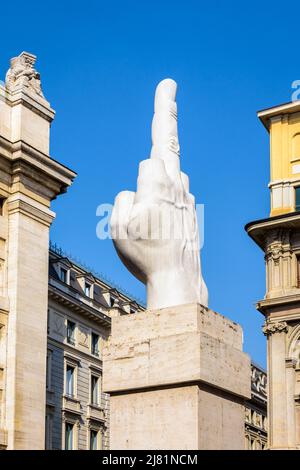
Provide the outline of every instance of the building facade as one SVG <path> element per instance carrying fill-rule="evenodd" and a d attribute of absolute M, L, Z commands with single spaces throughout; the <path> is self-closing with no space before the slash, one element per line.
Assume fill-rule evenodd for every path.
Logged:
<path fill-rule="evenodd" d="M 267 447 L 267 376 L 265 371 L 260 367 L 252 363 L 251 368 L 251 400 L 247 401 L 245 407 L 245 446 L 246 450 L 265 450 Z"/>
<path fill-rule="evenodd" d="M 264 333 L 267 338 L 268 408 L 268 449 L 300 449 L 300 303 L 300 212 L 300 107 L 299 100 L 260 111 L 258 116 L 270 135 L 270 184 L 269 182 L 271 204 L 270 217 L 248 223 L 246 229 L 249 235 L 264 252 L 266 271 L 266 293 L 264 298 L 257 303 L 257 308 L 265 317 Z"/>
<path fill-rule="evenodd" d="M 144 310 L 144 306 L 131 297 L 123 293 L 64 254 L 62 250 L 52 245 L 49 252 L 49 297 L 48 310 L 47 387 L 45 443 L 45 449 L 67 449 L 92 450 L 109 449 L 109 396 L 102 392 L 102 349 L 110 334 L 111 317 L 117 315 L 128 315 Z M 267 442 L 266 391 L 267 379 L 265 371 L 252 363 L 251 388 L 251 399 L 245 404 L 245 449 L 250 450 L 264 450 Z"/>
<path fill-rule="evenodd" d="M 93 450 L 109 448 L 109 396 L 102 392 L 102 349 L 110 334 L 111 316 L 131 314 L 145 309 L 142 305 L 63 255 L 61 251 L 52 245 L 49 254 L 49 293 L 48 316 L 47 367 L 47 386 L 45 448 L 50 449 L 89 449 Z"/>
<path fill-rule="evenodd" d="M 44 429 L 46 398 L 46 368 L 49 242 L 49 230 L 55 215 L 51 208 L 51 201 L 67 190 L 77 174 L 49 156 L 50 125 L 54 117 L 54 111 L 44 96 L 41 87 L 40 76 L 34 68 L 36 57 L 31 54 L 24 52 L 11 60 L 10 67 L 6 75 L 5 85 L 0 84 L 0 328 L 1 332 L 0 349 L 0 445 L 9 449 L 43 449 L 45 444 Z"/>

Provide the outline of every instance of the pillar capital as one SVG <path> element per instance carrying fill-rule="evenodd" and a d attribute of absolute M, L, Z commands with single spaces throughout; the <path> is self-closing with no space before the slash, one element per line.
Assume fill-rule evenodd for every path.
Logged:
<path fill-rule="evenodd" d="M 7 204 L 7 210 L 8 216 L 18 212 L 39 222 L 48 227 L 50 226 L 55 217 L 55 213 L 49 209 L 44 207 L 40 204 L 38 205 L 37 203 L 33 204 L 29 201 L 24 198 L 18 198 L 14 200 L 9 200 Z"/>
<path fill-rule="evenodd" d="M 288 330 L 288 324 L 285 322 L 274 322 L 266 321 L 262 329 L 265 336 L 268 336 L 277 333 L 286 333 Z"/>

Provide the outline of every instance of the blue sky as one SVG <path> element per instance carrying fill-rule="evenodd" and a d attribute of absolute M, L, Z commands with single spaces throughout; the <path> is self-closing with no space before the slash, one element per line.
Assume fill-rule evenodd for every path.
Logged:
<path fill-rule="evenodd" d="M 190 175 L 191 187 L 198 203 L 205 203 L 205 243 L 202 252 L 203 273 L 209 290 L 211 308 L 241 324 L 244 328 L 245 348 L 256 362 L 265 365 L 265 339 L 261 332 L 262 316 L 255 310 L 255 302 L 263 297 L 265 289 L 265 275 L 263 255 L 243 230 L 247 222 L 268 216 L 269 143 L 267 133 L 256 117 L 256 110 L 291 100 L 291 82 L 300 78 L 298 51 L 299 5 L 275 1 L 185 1 L 127 0 L 119 1 L 53 2 L 14 1 L 13 8 L 7 2 L 1 5 L 0 66 L 2 80 L 8 67 L 9 58 L 25 50 L 38 55 L 37 69 L 41 72 L 44 93 L 57 113 L 51 136 L 51 156 L 78 172 L 78 177 L 69 192 L 52 203 L 58 216 L 51 230 L 51 239 L 140 298 L 145 298 L 144 287 L 126 271 L 119 260 L 110 241 L 101 241 L 96 238 L 96 207 L 102 202 L 113 202 L 115 195 L 123 189 L 135 190 L 138 162 L 148 157 L 150 150 L 150 128 L 153 110 L 153 96 L 156 84 L 163 78 L 172 77 L 178 82 L 179 129 L 183 170 Z"/>

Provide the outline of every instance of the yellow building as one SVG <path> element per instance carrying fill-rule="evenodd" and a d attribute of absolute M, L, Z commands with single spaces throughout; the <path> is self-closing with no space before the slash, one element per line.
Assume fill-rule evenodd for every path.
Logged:
<path fill-rule="evenodd" d="M 270 181 L 269 185 L 271 194 L 271 211 L 270 216 L 275 216 L 300 210 L 300 102 L 296 101 L 263 110 L 258 112 L 258 116 L 270 134 Z"/>

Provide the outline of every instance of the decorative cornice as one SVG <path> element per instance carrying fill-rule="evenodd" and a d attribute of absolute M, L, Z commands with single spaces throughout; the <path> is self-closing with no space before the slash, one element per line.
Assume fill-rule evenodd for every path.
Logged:
<path fill-rule="evenodd" d="M 64 177 L 69 178 L 74 178 L 77 174 L 66 166 L 57 161 L 48 155 L 36 149 L 29 144 L 22 140 L 17 141 L 12 143 L 8 142 L 8 144 L 13 154 L 15 154 L 18 152 L 22 152 L 22 154 L 27 155 L 32 157 L 40 163 L 46 165 L 54 171 L 58 170 Z M 16 158 L 13 155 L 13 159 L 20 158 L 19 154 Z"/>
<path fill-rule="evenodd" d="M 285 305 L 294 305 L 292 304 L 300 305 L 300 293 L 299 289 L 295 290 L 298 293 L 294 293 L 282 296 L 274 297 L 269 298 L 258 301 L 256 305 L 257 310 L 258 310 L 265 315 L 269 311 L 274 308 L 281 307 Z M 295 314 L 289 314 L 289 319 L 298 319 L 300 316 L 299 312 Z"/>
<path fill-rule="evenodd" d="M 14 93 L 6 92 L 1 91 L 2 100 L 4 96 L 4 98 L 6 103 L 12 108 L 18 105 L 21 105 L 25 107 L 41 117 L 50 123 L 52 122 L 55 116 L 55 112 L 50 106 L 49 102 L 42 98 L 37 95 L 34 95 L 26 90 L 18 90 Z"/>
<path fill-rule="evenodd" d="M 70 186 L 76 176 L 76 172 L 63 165 L 52 158 L 48 155 L 37 150 L 22 140 L 11 142 L 0 135 L 0 145 L 1 157 L 6 160 L 11 167 L 10 171 L 12 174 L 20 171 L 26 171 L 24 165 L 36 170 L 38 177 L 34 180 L 41 181 L 41 175 L 47 175 L 47 180 L 42 176 L 44 184 L 52 182 L 51 186 L 54 186 L 53 190 L 56 191 L 65 192 L 67 187 Z"/>
<path fill-rule="evenodd" d="M 299 229 L 300 225 L 300 213 L 299 211 L 271 217 L 247 223 L 245 229 L 248 234 L 258 245 L 264 251 L 266 251 L 266 236 L 270 234 L 270 230 L 290 230 Z"/>
<path fill-rule="evenodd" d="M 21 199 L 15 199 L 17 200 L 8 201 L 7 206 L 7 210 L 9 215 L 11 215 L 18 212 L 40 222 L 49 227 L 55 217 L 55 215 L 53 212 L 46 208 L 42 210 L 36 207 Z"/>
<path fill-rule="evenodd" d="M 98 323 L 103 327 L 110 328 L 111 324 L 111 318 L 107 315 L 99 311 L 64 292 L 63 292 L 54 286 L 49 283 L 48 289 L 49 297 L 57 301 L 57 302 L 70 308 L 76 313 L 81 314 L 90 319 Z"/>
<path fill-rule="evenodd" d="M 265 336 L 268 336 L 277 333 L 286 333 L 288 329 L 288 324 L 285 322 L 274 322 L 276 323 L 269 322 L 267 321 L 264 325 L 262 329 L 263 332 Z"/>
<path fill-rule="evenodd" d="M 64 351 L 64 358 L 65 358 L 67 362 L 74 363 L 72 364 L 77 366 L 80 365 L 81 361 L 79 357 L 75 356 L 75 355 L 68 352 L 69 351 Z"/>
<path fill-rule="evenodd" d="M 66 252 L 55 244 L 50 241 L 50 255 L 54 255 L 59 257 L 58 262 L 60 258 L 68 258 L 71 263 L 76 271 L 80 270 L 86 273 L 91 273 L 97 281 L 99 281 L 102 293 L 110 293 L 117 301 L 118 297 L 121 301 L 127 301 L 137 304 L 140 311 L 144 311 L 145 307 L 142 300 L 137 298 L 133 295 L 125 290 L 120 286 L 115 284 L 113 280 L 108 278 L 102 273 L 97 272 L 91 267 L 86 265 L 71 254 Z"/>
<path fill-rule="evenodd" d="M 69 345 L 69 344 L 64 342 L 51 337 L 51 334 L 48 333 L 47 340 L 48 348 L 50 344 L 53 347 L 57 347 L 65 349 L 63 350 L 65 351 L 71 355 L 78 357 L 81 362 L 81 360 L 85 360 L 90 364 L 94 364 L 95 368 L 102 371 L 102 359 L 98 358 L 94 356 L 89 352 L 86 352 L 80 349 L 77 348 L 79 347 Z"/>

